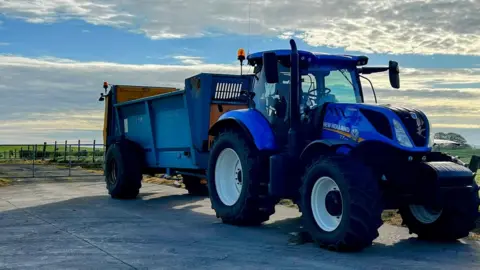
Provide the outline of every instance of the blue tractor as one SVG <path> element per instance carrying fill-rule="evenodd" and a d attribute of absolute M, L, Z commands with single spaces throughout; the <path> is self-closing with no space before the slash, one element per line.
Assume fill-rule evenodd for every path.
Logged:
<path fill-rule="evenodd" d="M 105 169 L 107 188 L 114 198 L 133 198 L 138 194 L 142 173 L 170 169 L 182 175 L 191 194 L 208 194 L 217 216 L 225 223 L 244 226 L 261 224 L 269 219 L 280 199 L 291 199 L 299 206 L 304 226 L 315 242 L 326 248 L 340 251 L 359 250 L 371 245 L 378 236 L 378 228 L 383 224 L 381 214 L 384 209 L 398 209 L 405 225 L 420 237 L 433 240 L 454 240 L 467 236 L 475 226 L 479 204 L 479 188 L 474 180 L 474 173 L 453 157 L 432 150 L 431 125 L 425 114 L 419 110 L 387 105 L 365 104 L 360 78 L 365 74 L 388 71 L 391 87 L 399 88 L 399 65 L 392 60 L 386 67 L 369 67 L 365 56 L 315 54 L 310 52 L 297 50 L 295 42 L 290 40 L 291 50 L 277 50 L 250 54 L 246 59 L 242 51 L 238 57 L 253 67 L 253 74 L 243 75 L 201 74 L 185 80 L 185 90 L 161 90 L 153 96 L 138 96 L 128 101 L 116 102 L 111 98 L 120 93 L 114 86 L 107 96 L 110 101 L 106 106 L 105 138 L 107 146 Z"/>

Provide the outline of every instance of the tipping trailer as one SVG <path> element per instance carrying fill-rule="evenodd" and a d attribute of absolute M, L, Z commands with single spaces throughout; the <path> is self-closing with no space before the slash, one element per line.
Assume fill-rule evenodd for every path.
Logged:
<path fill-rule="evenodd" d="M 244 51 L 239 49 L 239 60 L 254 67 L 253 74 L 239 75 L 201 74 L 185 79 L 185 89 L 141 88 L 128 92 L 129 86 L 112 86 L 106 95 L 102 95 L 101 100 L 106 100 L 105 137 L 107 148 L 105 163 L 105 178 L 109 192 L 113 198 L 135 198 L 139 192 L 143 173 L 157 173 L 170 169 L 182 175 L 190 194 L 208 194 L 217 216 L 225 223 L 240 225 L 260 225 L 274 213 L 276 203 L 283 198 L 292 199 L 300 208 L 304 227 L 316 243 L 333 250 L 360 250 L 372 244 L 382 223 L 381 214 L 384 209 L 397 209 L 409 230 L 422 238 L 436 240 L 454 240 L 467 236 L 476 225 L 479 203 L 479 188 L 474 179 L 474 173 L 458 160 L 446 154 L 432 151 L 433 139 L 429 120 L 423 112 L 417 109 L 365 103 L 361 81 L 365 74 L 388 72 L 391 86 L 396 89 L 400 87 L 398 62 L 390 61 L 388 66 L 370 67 L 366 56 L 316 54 L 298 50 L 295 41 L 290 40 L 291 49 L 254 53 L 245 58 Z"/>
<path fill-rule="evenodd" d="M 109 93 L 101 96 L 101 100 L 105 100 L 105 112 L 104 139 L 106 143 L 107 153 L 105 167 L 105 171 L 115 173 L 117 168 L 121 168 L 125 170 L 123 174 L 111 176 L 107 175 L 107 187 L 112 196 L 118 198 L 132 198 L 136 197 L 141 186 L 141 173 L 151 174 L 164 173 L 167 168 L 177 173 L 182 174 L 184 183 L 190 194 L 199 195 L 207 195 L 206 176 L 206 170 L 209 154 L 209 148 L 212 138 L 208 133 L 211 128 L 224 113 L 234 110 L 247 109 L 249 100 L 245 92 L 251 90 L 252 76 L 246 76 L 201 73 L 185 80 L 185 89 L 115 85 L 111 86 Z M 128 157 L 124 160 L 118 157 L 123 154 Z M 109 84 L 104 84 L 106 90 Z M 125 161 L 121 164 L 114 163 Z"/>

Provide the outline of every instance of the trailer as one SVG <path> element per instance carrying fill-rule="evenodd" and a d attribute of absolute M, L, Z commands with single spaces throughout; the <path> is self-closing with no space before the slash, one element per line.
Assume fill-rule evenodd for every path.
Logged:
<path fill-rule="evenodd" d="M 191 195 L 208 195 L 216 215 L 225 223 L 237 225 L 259 225 L 268 220 L 275 211 L 275 205 L 281 199 L 292 199 L 300 208 L 304 228 L 320 246 L 339 251 L 360 250 L 371 245 L 383 223 L 381 216 L 384 209 L 398 209 L 405 225 L 421 238 L 432 240 L 454 240 L 465 237 L 475 228 L 480 200 L 474 173 L 455 157 L 432 150 L 431 124 L 425 113 L 417 109 L 365 103 L 361 80 L 367 73 L 388 72 L 390 84 L 395 89 L 400 88 L 399 67 L 397 62 L 390 60 L 388 66 L 371 67 L 366 56 L 319 54 L 297 50 L 295 40 L 290 40 L 291 50 L 278 50 L 253 53 L 246 58 L 243 50 L 239 50 L 238 59 L 242 62 L 246 59 L 253 68 L 253 75 L 232 75 L 201 73 L 186 79 L 184 89 L 124 86 L 112 85 L 107 94 L 108 82 L 104 84 L 105 92 L 100 99 L 105 101 L 105 124 L 104 137 L 107 147 L 105 162 L 105 179 L 108 191 L 113 198 L 132 199 L 138 195 L 143 174 L 161 173 L 170 170 L 182 175 L 187 189 Z"/>
<path fill-rule="evenodd" d="M 183 181 L 190 194 L 199 195 L 204 195 L 208 194 L 205 180 L 208 161 L 209 148 L 212 138 L 208 133 L 211 128 L 224 113 L 234 110 L 247 109 L 249 101 L 247 92 L 251 89 L 252 77 L 248 76 L 215 74 L 202 73 L 185 80 L 185 89 L 180 89 L 161 87 L 112 85 L 108 94 L 101 97 L 105 101 L 105 113 L 104 138 L 107 150 L 105 168 L 107 172 L 116 173 L 115 166 L 121 166 L 126 170 L 121 179 L 116 175 L 107 175 L 109 192 L 113 197 L 124 198 L 132 198 L 136 197 L 141 186 L 140 181 L 141 173 L 155 174 L 164 173 L 168 169 L 183 176 Z M 117 182 L 127 181 L 127 177 L 135 180 L 126 190 L 116 187 Z M 122 150 L 130 156 L 125 164 L 116 164 L 120 159 L 114 157 L 121 154 Z M 142 153 L 137 156 L 133 157 L 131 153 Z M 126 149 L 136 149 L 133 152 Z"/>

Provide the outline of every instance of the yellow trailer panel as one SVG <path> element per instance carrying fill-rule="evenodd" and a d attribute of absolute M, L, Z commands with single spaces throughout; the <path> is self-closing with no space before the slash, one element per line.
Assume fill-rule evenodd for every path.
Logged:
<path fill-rule="evenodd" d="M 166 87 L 158 87 L 136 86 L 120 85 L 116 85 L 116 99 L 117 97 L 116 103 L 120 103 L 124 102 L 138 99 L 152 96 L 171 92 L 178 90 L 176 88 Z"/>

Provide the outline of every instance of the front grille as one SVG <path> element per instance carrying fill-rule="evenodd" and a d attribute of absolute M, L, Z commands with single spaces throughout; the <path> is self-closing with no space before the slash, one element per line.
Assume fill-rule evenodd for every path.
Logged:
<path fill-rule="evenodd" d="M 415 109 L 411 109 L 400 107 L 389 107 L 395 114 L 399 116 L 405 127 L 409 135 L 412 139 L 415 146 L 419 147 L 423 147 L 427 145 L 428 141 L 428 134 L 427 128 L 428 122 L 427 118 L 424 113 L 420 111 Z"/>

